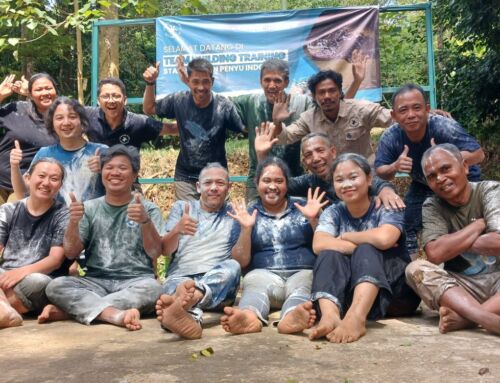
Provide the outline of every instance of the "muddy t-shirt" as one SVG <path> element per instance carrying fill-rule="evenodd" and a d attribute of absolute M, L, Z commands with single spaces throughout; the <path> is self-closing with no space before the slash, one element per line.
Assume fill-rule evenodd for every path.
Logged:
<path fill-rule="evenodd" d="M 87 276 L 115 279 L 126 279 L 138 277 L 153 277 L 153 268 L 151 259 L 144 250 L 141 225 L 129 219 L 127 212 L 128 205 L 118 206 L 112 206 L 105 201 L 105 196 L 84 202 L 85 212 L 84 216 L 80 222 L 80 237 L 84 245 L 87 262 Z M 163 226 L 160 209 L 151 202 L 143 200 L 145 208 L 158 232 L 161 236 Z"/>
<path fill-rule="evenodd" d="M 95 153 L 98 148 L 102 151 L 108 147 L 105 145 L 94 143 L 87 143 L 81 148 L 73 151 L 65 150 L 58 144 L 51 146 L 41 148 L 34 157 L 33 162 L 40 158 L 48 157 L 57 159 L 63 166 L 65 170 L 64 181 L 59 193 L 59 198 L 69 206 L 70 202 L 69 193 L 73 191 L 78 201 L 84 201 L 102 196 L 106 193 L 103 186 L 100 173 L 95 173 L 90 170 L 88 166 L 88 161 Z"/>
<path fill-rule="evenodd" d="M 6 203 L 0 207 L 0 242 L 4 247 L 1 267 L 5 269 L 14 269 L 35 263 L 48 256 L 50 251 L 51 247 L 63 245 L 64 232 L 66 228 L 69 215 L 68 210 L 64 203 L 57 201 L 43 214 L 39 216 L 34 216 L 28 212 L 26 205 L 27 198 L 13 203 Z"/>
<path fill-rule="evenodd" d="M 175 181 L 197 181 L 200 171 L 207 163 L 218 162 L 227 168 L 225 147 L 226 133 L 227 129 L 237 132 L 244 132 L 244 127 L 233 103 L 224 97 L 213 93 L 212 101 L 206 108 L 198 108 L 195 104 L 190 91 L 171 94 L 156 102 L 156 112 L 159 117 L 176 119 L 179 131 L 180 141 L 180 150 L 175 169 Z"/>
<path fill-rule="evenodd" d="M 421 165 L 421 160 L 424 152 L 431 147 L 431 140 L 433 137 L 436 144 L 450 143 L 454 145 L 461 151 L 467 151 L 472 152 L 480 149 L 480 145 L 473 136 L 466 132 L 460 124 L 454 120 L 437 115 L 429 116 L 426 132 L 424 138 L 418 143 L 411 142 L 406 134 L 398 124 L 394 124 L 384 132 L 378 145 L 376 155 L 375 164 L 375 168 L 394 163 L 402 153 L 406 144 L 409 148 L 408 156 L 414 161 L 410 175 L 413 181 L 427 185 Z M 479 181 L 480 177 L 480 169 L 478 165 L 473 165 L 469 167 L 469 173 L 468 177 L 470 181 Z"/>

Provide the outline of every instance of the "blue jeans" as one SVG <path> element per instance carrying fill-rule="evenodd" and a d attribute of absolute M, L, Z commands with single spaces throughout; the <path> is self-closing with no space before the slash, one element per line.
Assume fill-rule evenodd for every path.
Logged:
<path fill-rule="evenodd" d="M 240 282 L 241 270 L 239 263 L 231 258 L 215 265 L 212 269 L 205 273 L 185 276 L 175 275 L 168 275 L 162 287 L 165 294 L 174 295 L 178 285 L 189 280 L 193 280 L 197 289 L 204 293 L 203 297 L 193 308 L 189 310 L 194 319 L 201 323 L 203 313 L 202 309 L 216 310 L 234 303 Z"/>
<path fill-rule="evenodd" d="M 311 289 L 313 274 L 313 270 L 285 271 L 272 271 L 265 269 L 255 269 L 247 274 L 243 280 L 243 290 L 242 297 L 239 303 L 239 308 L 253 311 L 263 323 L 267 324 L 267 318 L 271 308 L 281 308 L 281 318 L 300 304 L 310 300 Z"/>
<path fill-rule="evenodd" d="M 155 304 L 161 293 L 161 286 L 153 277 L 140 277 L 120 280 L 88 277 L 69 277 L 56 278 L 47 286 L 46 293 L 50 301 L 80 322 L 88 325 L 105 309 L 111 306 L 121 310 L 136 308 L 142 313 L 149 313 L 153 312 Z"/>
<path fill-rule="evenodd" d="M 434 195 L 431 189 L 426 185 L 416 182 L 412 182 L 406 195 L 404 201 L 406 205 L 404 216 L 405 221 L 406 241 L 409 254 L 414 258 L 413 255 L 417 254 L 419 250 L 418 237 L 423 227 L 422 224 L 422 205 L 427 198 Z"/>

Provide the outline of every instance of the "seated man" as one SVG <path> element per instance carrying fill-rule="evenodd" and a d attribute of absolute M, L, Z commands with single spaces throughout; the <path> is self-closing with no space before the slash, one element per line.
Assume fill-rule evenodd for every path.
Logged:
<path fill-rule="evenodd" d="M 426 198 L 432 195 L 419 165 L 424 151 L 433 144 L 450 143 L 456 145 L 461 152 L 464 159 L 470 167 L 469 180 L 474 181 L 479 181 L 480 175 L 480 168 L 476 165 L 484 159 L 484 154 L 478 142 L 461 127 L 455 120 L 437 115 L 428 116 L 430 111 L 422 88 L 413 84 L 407 84 L 399 89 L 393 96 L 391 114 L 396 123 L 383 133 L 377 149 L 375 165 L 377 175 L 387 180 L 392 179 L 397 172 L 409 173 L 412 180 L 410 187 L 405 197 L 405 228 L 407 235 L 407 246 L 411 256 L 415 259 L 419 249 L 417 241 L 417 234 L 422 230 L 422 205 Z"/>
<path fill-rule="evenodd" d="M 154 304 L 161 292 L 161 287 L 154 278 L 152 263 L 161 253 L 161 238 L 158 232 L 162 225 L 161 213 L 158 207 L 147 201 L 142 201 L 138 194 L 132 195 L 131 188 L 140 168 L 139 154 L 135 148 L 122 145 L 116 145 L 101 153 L 102 179 L 106 192 L 105 196 L 79 203 L 71 192 L 71 198 L 69 223 L 64 236 L 64 248 L 66 257 L 74 260 L 84 248 L 87 259 L 87 272 L 85 277 L 62 277 L 51 282 L 47 288 L 47 295 L 50 301 L 56 305 L 48 305 L 40 317 L 41 321 L 58 320 L 63 319 L 67 313 L 81 323 L 89 324 L 96 319 L 132 330 L 140 330 L 140 312 L 153 312 Z"/>
<path fill-rule="evenodd" d="M 443 333 L 479 325 L 496 334 L 500 334 L 500 234 L 500 183 L 495 181 L 467 182 L 468 167 L 458 148 L 448 143 L 429 148 L 423 155 L 422 160 L 423 171 L 429 186 L 436 195 L 425 200 L 422 211 L 423 221 L 423 233 L 422 238 L 427 259 L 414 261 L 406 268 L 406 274 L 409 284 L 430 308 L 439 310 L 440 317 L 439 330 Z M 444 269 L 437 266 L 444 262 Z"/>
<path fill-rule="evenodd" d="M 234 302 L 240 281 L 240 265 L 231 258 L 231 251 L 239 236 L 239 225 L 227 215 L 230 208 L 225 202 L 229 189 L 229 178 L 227 170 L 218 163 L 211 163 L 204 167 L 200 173 L 197 188 L 201 196 L 199 201 L 190 202 L 178 201 L 174 204 L 166 225 L 167 234 L 163 238 L 164 254 L 173 254 L 173 258 L 168 270 L 168 276 L 163 286 L 164 293 L 157 302 L 157 315 L 163 327 L 188 339 L 196 339 L 202 336 L 201 319 L 203 314 L 202 309 L 212 309 L 221 308 Z"/>
<path fill-rule="evenodd" d="M 0 208 L 0 250 L 3 262 L 0 268 L 0 328 L 18 326 L 22 324 L 21 314 L 29 312 L 40 312 L 48 302 L 45 292 L 45 288 L 51 280 L 50 274 L 60 267 L 64 259 L 63 238 L 68 216 L 68 210 L 62 202 L 55 200 L 63 181 L 64 175 L 64 169 L 60 163 L 53 159 L 42 158 L 31 165 L 26 178 L 29 188 L 30 196 L 17 202 L 4 204 Z"/>

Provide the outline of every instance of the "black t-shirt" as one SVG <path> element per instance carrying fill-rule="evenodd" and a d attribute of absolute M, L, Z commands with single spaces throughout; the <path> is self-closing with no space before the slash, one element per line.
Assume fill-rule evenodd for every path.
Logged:
<path fill-rule="evenodd" d="M 219 162 L 222 166 L 227 166 L 225 147 L 226 133 L 227 129 L 237 132 L 244 132 L 244 126 L 233 103 L 226 98 L 220 95 L 213 94 L 212 100 L 206 108 L 198 108 L 195 104 L 190 91 L 173 93 L 156 102 L 156 112 L 159 117 L 176 118 L 180 137 L 180 152 L 176 163 L 175 176 L 176 181 L 197 181 L 200 170 L 209 162 Z"/>
<path fill-rule="evenodd" d="M 18 140 L 23 153 L 23 157 L 20 166 L 23 175 L 28 169 L 35 155 L 40 148 L 44 146 L 49 146 L 57 143 L 56 137 L 48 132 L 42 116 L 38 114 L 32 102 L 28 102 L 21 101 L 7 104 L 0 108 L 0 188 L 12 190 L 10 164 L 10 152 L 14 147 L 14 141 Z"/>
<path fill-rule="evenodd" d="M 111 146 L 118 144 L 122 144 L 136 147 L 139 151 L 142 144 L 155 139 L 159 136 L 163 126 L 162 122 L 154 119 L 145 115 L 133 113 L 125 110 L 125 114 L 122 124 L 115 129 L 111 129 L 105 118 L 104 113 L 100 107 L 86 107 L 86 111 L 90 124 L 87 134 L 90 141 L 105 144 Z"/>

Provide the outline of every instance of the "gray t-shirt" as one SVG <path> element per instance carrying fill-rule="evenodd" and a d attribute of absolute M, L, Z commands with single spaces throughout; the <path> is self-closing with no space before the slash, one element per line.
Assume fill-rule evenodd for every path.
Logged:
<path fill-rule="evenodd" d="M 125 279 L 148 276 L 154 276 L 153 271 L 152 260 L 144 250 L 141 226 L 128 218 L 127 209 L 129 205 L 117 206 L 112 206 L 105 201 L 105 196 L 84 202 L 85 212 L 84 216 L 80 222 L 80 237 L 84 245 L 87 262 L 87 276 L 115 279 Z M 160 209 L 151 202 L 144 200 L 142 202 L 153 223 L 160 235 L 163 224 Z"/>
<path fill-rule="evenodd" d="M 500 182 L 492 181 L 483 181 L 476 183 L 470 183 L 472 190 L 470 199 L 464 206 L 456 207 L 435 196 L 429 198 L 424 202 L 422 211 L 423 225 L 422 241 L 424 246 L 428 243 L 444 235 L 459 231 L 476 219 L 484 218 L 487 226 L 486 232 L 500 232 Z M 445 269 L 460 272 L 466 275 L 473 275 L 500 269 L 500 262 L 494 257 L 484 257 L 470 252 L 466 252 L 445 263 Z"/>
<path fill-rule="evenodd" d="M 29 213 L 26 206 L 27 198 L 13 203 L 6 203 L 0 207 L 0 242 L 4 247 L 1 267 L 5 269 L 13 269 L 36 263 L 49 255 L 51 247 L 63 245 L 63 240 L 68 218 L 68 210 L 62 202 L 58 201 L 42 215 L 38 216 L 34 216 Z"/>
<path fill-rule="evenodd" d="M 189 202 L 189 215 L 198 221 L 198 226 L 195 235 L 180 235 L 179 244 L 168 270 L 168 275 L 182 276 L 193 275 L 207 272 L 220 262 L 231 258 L 231 251 L 239 236 L 240 229 L 239 224 L 227 215 L 227 211 L 231 209 L 225 204 L 222 209 L 217 212 L 211 213 L 201 209 L 200 202 L 196 201 L 187 202 L 183 201 L 176 201 L 173 206 L 167 221 L 165 231 L 170 232 L 182 217 L 184 210 L 185 204 Z"/>

